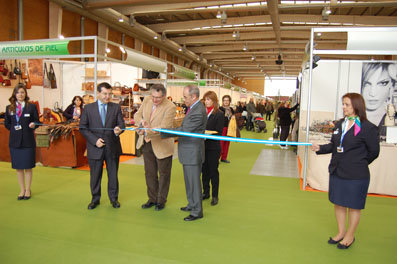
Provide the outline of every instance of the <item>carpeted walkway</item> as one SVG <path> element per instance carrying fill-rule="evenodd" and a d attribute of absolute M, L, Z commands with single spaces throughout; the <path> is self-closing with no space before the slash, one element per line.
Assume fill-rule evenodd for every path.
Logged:
<path fill-rule="evenodd" d="M 31 201 L 17 201 L 18 187 L 16 176 L 9 163 L 0 163 L 0 264 L 72 263 L 258 263 L 397 263 L 396 247 L 397 231 L 397 199 L 369 197 L 357 234 L 355 244 L 345 252 L 327 244 L 327 239 L 336 229 L 332 206 L 328 201 L 326 193 L 304 192 L 299 189 L 299 180 L 294 178 L 266 177 L 249 174 L 264 146 L 252 144 L 232 143 L 229 157 L 231 164 L 220 164 L 220 204 L 213 207 L 208 200 L 204 201 L 204 218 L 194 222 L 184 222 L 185 212 L 179 211 L 180 207 L 186 205 L 182 168 L 178 161 L 174 160 L 170 194 L 165 210 L 158 212 L 153 209 L 144 210 L 139 207 L 147 200 L 143 166 L 126 164 L 120 165 L 120 209 L 114 209 L 110 206 L 106 193 L 106 180 L 103 181 L 104 191 L 100 206 L 92 212 L 86 209 L 90 199 L 88 171 L 39 167 L 35 168 Z M 247 132 L 243 132 L 243 137 L 266 138 L 270 135 Z"/>

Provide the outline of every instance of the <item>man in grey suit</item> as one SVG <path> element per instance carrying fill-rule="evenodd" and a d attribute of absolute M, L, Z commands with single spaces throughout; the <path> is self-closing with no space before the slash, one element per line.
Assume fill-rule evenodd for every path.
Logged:
<path fill-rule="evenodd" d="M 192 221 L 203 217 L 201 186 L 200 176 L 205 153 L 204 150 L 204 139 L 192 137 L 178 136 L 178 155 L 180 163 L 183 165 L 186 193 L 188 202 L 188 206 L 180 208 L 183 211 L 190 211 L 190 215 L 184 218 L 185 221 Z M 198 87 L 194 85 L 184 87 L 183 94 L 184 101 L 188 109 L 184 119 L 180 127 L 172 129 L 173 130 L 186 132 L 199 133 L 203 134 L 205 131 L 207 120 L 207 115 L 205 107 L 199 100 L 200 93 Z M 171 134 L 161 133 L 161 137 L 169 137 L 176 136 Z"/>
<path fill-rule="evenodd" d="M 99 205 L 101 196 L 101 183 L 103 168 L 103 163 L 105 160 L 108 177 L 108 195 L 111 203 L 114 208 L 119 208 L 120 204 L 118 200 L 119 185 L 118 180 L 118 176 L 119 158 L 122 152 L 119 135 L 125 127 L 120 105 L 110 102 L 112 91 L 112 86 L 105 82 L 99 84 L 97 88 L 97 95 L 98 99 L 96 102 L 86 105 L 80 120 L 80 131 L 87 141 L 87 154 L 90 170 L 90 183 L 92 199 L 88 207 L 89 210 L 94 209 Z"/>

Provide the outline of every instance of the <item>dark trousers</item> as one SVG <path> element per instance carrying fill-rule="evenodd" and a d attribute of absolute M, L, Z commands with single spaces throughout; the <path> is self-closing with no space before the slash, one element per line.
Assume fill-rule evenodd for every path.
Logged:
<path fill-rule="evenodd" d="M 101 197 L 101 183 L 103 171 L 103 164 L 105 160 L 108 177 L 108 194 L 110 201 L 118 201 L 119 185 L 118 178 L 119 156 L 115 155 L 105 149 L 104 154 L 102 158 L 97 160 L 95 159 L 88 159 L 90 170 L 90 183 L 92 198 L 92 202 L 99 202 Z"/>
<path fill-rule="evenodd" d="M 196 165 L 183 165 L 184 176 L 186 193 L 187 197 L 188 203 L 187 207 L 191 210 L 190 213 L 193 216 L 202 216 L 203 214 L 202 204 L 201 185 L 200 176 L 201 172 L 202 164 L 198 164 Z"/>
<path fill-rule="evenodd" d="M 272 115 L 271 111 L 267 111 L 266 114 L 266 120 L 270 120 L 269 121 L 271 120 L 271 115 Z"/>
<path fill-rule="evenodd" d="M 253 127 L 252 116 L 250 115 L 248 115 L 246 121 L 246 130 L 249 131 L 252 129 L 253 129 Z"/>
<path fill-rule="evenodd" d="M 218 197 L 219 187 L 219 170 L 218 172 L 219 160 L 220 150 L 213 150 L 211 149 L 207 150 L 206 148 L 205 153 L 205 162 L 203 163 L 202 170 L 203 193 L 209 195 L 210 191 L 210 183 L 211 181 L 212 189 L 212 197 Z"/>
<path fill-rule="evenodd" d="M 220 141 L 221 147 L 221 160 L 227 160 L 228 153 L 230 144 L 230 141 Z M 224 127 L 222 134 L 222 136 L 226 136 L 227 134 L 228 127 Z"/>
<path fill-rule="evenodd" d="M 281 126 L 280 139 L 280 141 L 286 141 L 288 137 L 290 129 L 290 125 L 286 126 Z M 284 146 L 286 145 L 282 145 L 280 146 Z"/>
<path fill-rule="evenodd" d="M 172 155 L 168 157 L 161 159 L 157 159 L 153 151 L 151 142 L 147 143 L 145 141 L 143 148 L 144 166 L 145 170 L 145 174 L 147 189 L 147 193 L 149 198 L 149 202 L 165 204 L 167 200 L 167 197 L 169 192 L 170 182 L 172 163 Z"/>

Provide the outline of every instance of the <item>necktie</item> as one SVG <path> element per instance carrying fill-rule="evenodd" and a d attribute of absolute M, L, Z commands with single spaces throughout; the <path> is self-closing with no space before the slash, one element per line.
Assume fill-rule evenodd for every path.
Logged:
<path fill-rule="evenodd" d="M 190 110 L 190 108 L 189 106 L 186 112 L 186 116 L 189 112 Z"/>
<path fill-rule="evenodd" d="M 22 111 L 22 107 L 20 103 L 18 103 L 17 106 L 17 113 L 18 117 L 21 117 Z"/>
<path fill-rule="evenodd" d="M 105 126 L 105 122 L 106 114 L 105 104 L 100 105 L 102 106 L 101 109 L 100 114 L 103 126 Z"/>

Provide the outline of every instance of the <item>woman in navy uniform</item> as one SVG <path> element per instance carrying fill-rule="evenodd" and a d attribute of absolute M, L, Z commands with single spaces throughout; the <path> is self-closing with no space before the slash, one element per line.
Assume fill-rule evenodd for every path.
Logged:
<path fill-rule="evenodd" d="M 16 169 L 18 180 L 20 187 L 20 192 L 18 196 L 18 200 L 26 200 L 30 199 L 31 195 L 32 170 L 35 166 L 35 158 L 36 146 L 34 134 L 35 124 L 39 122 L 39 117 L 36 105 L 29 103 L 29 99 L 25 85 L 20 83 L 13 90 L 12 96 L 9 99 L 11 104 L 6 107 L 5 122 L 5 127 L 10 131 L 9 142 L 9 147 L 11 156 L 12 168 Z"/>
<path fill-rule="evenodd" d="M 346 249 L 350 247 L 355 240 L 354 234 L 359 222 L 362 208 L 364 210 L 370 179 L 370 173 L 368 165 L 378 157 L 380 148 L 379 145 L 378 127 L 367 120 L 365 103 L 363 98 L 360 94 L 354 93 L 347 93 L 342 97 L 343 105 L 344 118 L 337 122 L 331 139 L 331 143 L 323 145 L 313 143 L 311 148 L 318 154 L 332 153 L 331 161 L 329 165 L 330 180 L 329 181 L 329 199 L 334 205 L 335 212 L 338 228 L 338 233 L 334 236 L 329 238 L 328 244 L 337 244 L 338 249 Z M 346 231 L 346 219 L 348 216 L 348 227 Z"/>

